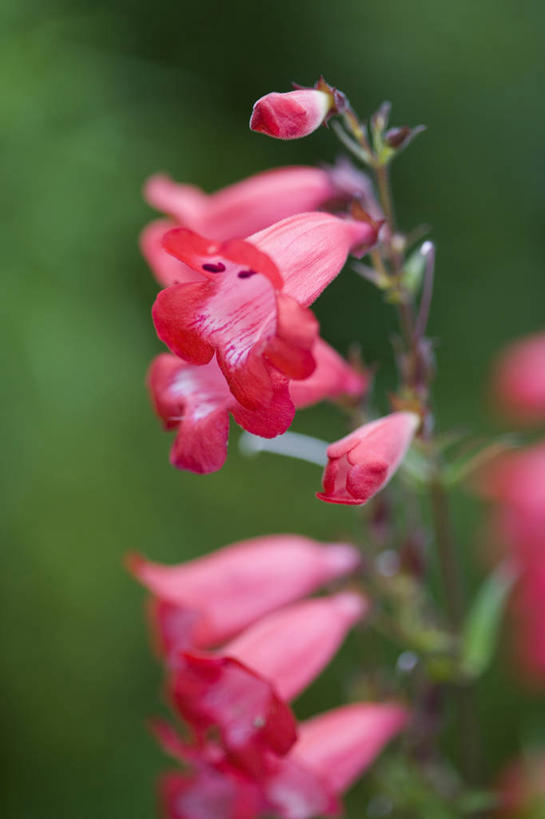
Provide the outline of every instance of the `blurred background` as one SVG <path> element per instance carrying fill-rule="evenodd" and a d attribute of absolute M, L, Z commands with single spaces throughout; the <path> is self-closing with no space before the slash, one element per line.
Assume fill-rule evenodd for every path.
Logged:
<path fill-rule="evenodd" d="M 365 117 L 385 98 L 393 101 L 393 124 L 427 124 L 428 130 L 394 166 L 394 186 L 401 227 L 429 222 L 438 245 L 438 278 L 430 331 L 438 338 L 437 408 L 441 425 L 491 432 L 484 386 L 491 357 L 509 339 L 542 326 L 545 318 L 544 161 L 545 5 L 537 0 L 457 0 L 381 0 L 300 0 L 296 2 L 144 2 L 140 0 L 5 0 L 0 9 L 0 129 L 3 213 L 0 229 L 5 288 L 4 465 L 5 537 L 2 571 L 2 709 L 4 721 L 4 816 L 20 819 L 153 817 L 155 773 L 168 766 L 145 730 L 144 719 L 158 710 L 159 669 L 149 653 L 143 614 L 144 595 L 122 567 L 129 549 L 172 563 L 257 534 L 290 530 L 324 539 L 341 537 L 354 527 L 353 512 L 315 501 L 320 475 L 316 467 L 267 456 L 245 461 L 231 438 L 231 453 L 223 472 L 205 478 L 177 472 L 168 465 L 169 442 L 150 410 L 143 380 L 150 359 L 160 348 L 148 314 L 157 288 L 137 249 L 138 232 L 153 214 L 140 198 L 143 179 L 160 169 L 209 191 L 271 166 L 335 159 L 338 145 L 325 129 L 302 142 L 280 143 L 248 132 L 247 122 L 253 101 L 269 90 L 288 90 L 292 80 L 311 85 L 321 72 L 346 93 Z M 357 338 L 368 362 L 380 362 L 381 390 L 393 382 L 389 336 L 394 327 L 389 310 L 370 287 L 347 269 L 315 306 L 326 338 L 343 352 Z M 521 699 L 506 654 L 480 686 L 480 713 L 486 739 L 486 768 L 491 773 L 544 725 L 539 699 Z M 359 646 L 356 636 L 300 705 L 302 715 L 338 703 Z M 343 420 L 332 406 L 300 413 L 294 428 L 330 438 L 343 434 Z M 469 498 L 457 498 L 459 543 L 470 556 L 478 543 L 479 513 Z M 355 791 L 347 815 L 361 816 L 360 795 Z"/>

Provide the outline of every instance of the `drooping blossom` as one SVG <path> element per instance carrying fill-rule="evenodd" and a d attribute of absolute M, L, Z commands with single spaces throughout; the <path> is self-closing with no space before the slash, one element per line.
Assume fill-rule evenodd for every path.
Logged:
<path fill-rule="evenodd" d="M 142 232 L 140 242 L 142 252 L 159 282 L 164 286 L 180 282 L 200 280 L 201 276 L 182 262 L 172 257 L 162 246 L 162 237 L 169 230 L 177 226 L 186 227 L 202 235 L 212 237 L 218 241 L 245 237 L 298 213 L 316 210 L 330 200 L 346 199 L 353 195 L 355 180 L 348 178 L 348 172 L 340 175 L 328 170 L 306 166 L 290 166 L 261 172 L 209 195 L 195 186 L 176 183 L 164 174 L 153 175 L 146 183 L 144 194 L 147 202 L 171 218 L 152 221 Z"/>
<path fill-rule="evenodd" d="M 338 815 L 341 808 L 339 799 L 350 786 L 372 763 L 387 743 L 405 727 L 409 716 L 407 710 L 398 704 L 357 703 L 329 711 L 300 724 L 298 740 L 287 756 L 272 763 L 265 785 L 265 798 L 272 813 L 282 819 L 311 819 L 318 816 Z"/>
<path fill-rule="evenodd" d="M 292 91 L 283 93 L 273 92 L 266 94 L 255 102 L 250 121 L 250 129 L 272 137 L 285 140 L 301 138 L 315 131 L 325 120 L 336 104 L 333 95 L 327 91 L 314 88 L 302 88 Z"/>
<path fill-rule="evenodd" d="M 523 758 L 510 763 L 500 775 L 496 790 L 499 802 L 499 806 L 493 815 L 496 819 L 528 819 L 541 817 L 545 811 L 545 750 L 538 750 L 527 753 Z"/>
<path fill-rule="evenodd" d="M 363 504 L 387 484 L 399 466 L 409 447 L 420 422 L 416 414 L 409 412 L 397 412 L 366 424 L 354 432 L 329 446 L 327 451 L 328 461 L 323 477 L 323 491 L 317 493 L 317 497 L 327 502 L 351 505 Z"/>
<path fill-rule="evenodd" d="M 325 213 L 308 213 L 294 216 L 252 236 L 247 241 L 233 240 L 222 243 L 205 239 L 184 228 L 175 229 L 165 236 L 164 245 L 174 256 L 203 274 L 203 281 L 170 286 L 159 293 L 153 308 L 153 316 L 157 333 L 174 354 L 193 364 L 205 365 L 215 356 L 236 400 L 249 409 L 268 407 L 273 411 L 285 402 L 285 382 L 279 382 L 280 375 L 290 379 L 303 379 L 311 375 L 316 365 L 312 352 L 318 333 L 317 321 L 307 308 L 340 271 L 349 254 L 374 244 L 378 228 L 367 223 L 341 219 Z"/>
<path fill-rule="evenodd" d="M 232 394 L 216 360 L 202 366 L 187 363 L 176 356 L 166 353 L 158 355 L 153 361 L 148 374 L 148 385 L 154 409 L 167 430 L 176 428 L 177 434 L 171 450 L 170 460 L 175 467 L 201 473 L 207 473 L 221 469 L 226 459 L 229 427 L 229 413 L 246 430 L 262 437 L 271 438 L 286 431 L 293 419 L 296 408 L 308 406 L 326 398 L 345 396 L 360 397 L 367 387 L 369 378 L 366 373 L 358 372 L 322 340 L 318 338 L 312 351 L 316 364 L 315 372 L 305 381 L 289 381 L 279 374 L 271 373 L 276 389 L 275 411 L 258 409 L 250 410 L 240 404 Z"/>
<path fill-rule="evenodd" d="M 494 397 L 499 408 L 511 418 L 523 424 L 545 424 L 545 332 L 539 332 L 521 339 L 510 345 L 499 357 L 494 371 L 493 384 Z"/>
<path fill-rule="evenodd" d="M 192 728 L 198 741 L 205 742 L 211 731 L 218 736 L 229 759 L 253 775 L 260 775 L 266 768 L 268 754 L 285 755 L 296 741 L 296 723 L 288 704 L 319 674 L 335 653 L 351 626 L 364 615 L 367 602 L 357 593 L 345 592 L 329 597 L 304 601 L 264 617 L 228 644 L 217 654 L 180 652 L 176 659 L 169 686 L 171 699 L 177 712 Z"/>
<path fill-rule="evenodd" d="M 176 649 L 203 648 L 221 644 L 234 636 L 263 616 L 312 592 L 324 584 L 355 571 L 360 561 L 358 550 L 348 544 L 323 544 L 302 536 L 288 534 L 259 537 L 228 546 L 209 555 L 175 566 L 164 566 L 132 555 L 129 566 L 135 575 L 153 594 L 152 615 L 161 653 L 169 655 Z"/>

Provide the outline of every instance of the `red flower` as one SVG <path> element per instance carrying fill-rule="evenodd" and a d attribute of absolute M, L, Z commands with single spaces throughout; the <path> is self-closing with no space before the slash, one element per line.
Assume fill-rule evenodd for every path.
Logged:
<path fill-rule="evenodd" d="M 521 423 L 545 423 L 545 332 L 540 332 L 521 339 L 508 347 L 499 358 L 496 365 L 493 383 L 495 398 L 500 408 L 508 415 Z"/>
<path fill-rule="evenodd" d="M 271 92 L 258 99 L 254 105 L 250 121 L 251 130 L 263 133 L 269 136 L 285 140 L 303 137 L 313 132 L 323 123 L 334 106 L 334 95 L 311 87 L 284 93 Z"/>
<path fill-rule="evenodd" d="M 399 466 L 419 425 L 419 419 L 416 414 L 408 412 L 397 412 L 364 425 L 354 432 L 329 446 L 327 451 L 328 461 L 323 478 L 323 491 L 318 493 L 316 497 L 328 502 L 352 505 L 363 504 L 386 485 Z"/>
<path fill-rule="evenodd" d="M 175 229 L 165 236 L 164 245 L 176 258 L 203 273 L 203 281 L 173 285 L 159 293 L 153 309 L 153 317 L 158 335 L 176 355 L 193 364 L 207 364 L 215 354 L 231 390 L 238 402 L 249 409 L 268 407 L 275 411 L 277 403 L 285 400 L 285 384 L 278 386 L 279 373 L 291 379 L 303 379 L 311 375 L 315 367 L 312 351 L 318 332 L 317 321 L 307 308 L 338 273 L 352 248 L 373 245 L 378 230 L 366 223 L 340 219 L 329 214 L 311 213 L 294 216 L 252 236 L 247 241 L 233 240 L 221 243 L 205 239 L 184 228 Z"/>
<path fill-rule="evenodd" d="M 153 361 L 148 374 L 148 384 L 154 408 L 166 429 L 177 429 L 177 435 L 171 451 L 170 461 L 175 467 L 201 473 L 207 473 L 221 469 L 226 458 L 229 427 L 229 413 L 246 430 L 262 437 L 271 438 L 286 431 L 293 419 L 296 407 L 306 407 L 327 397 L 337 397 L 342 395 L 359 396 L 366 389 L 368 381 L 366 374 L 357 372 L 326 343 L 318 338 L 312 351 L 317 366 L 315 372 L 305 381 L 290 381 L 279 373 L 271 372 L 271 378 L 275 385 L 276 393 L 274 412 L 269 408 L 250 410 L 240 404 L 232 394 L 215 359 L 203 366 L 192 365 L 168 353 L 159 354 Z"/>
<path fill-rule="evenodd" d="M 320 672 L 334 654 L 349 629 L 366 611 L 366 603 L 359 595 L 347 592 L 330 597 L 302 602 L 265 617 L 223 648 L 221 656 L 182 652 L 177 658 L 170 685 L 171 698 L 177 711 L 192 727 L 198 739 L 203 742 L 212 730 L 219 734 L 221 744 L 230 759 L 253 775 L 261 775 L 266 768 L 267 754 L 285 755 L 296 740 L 296 724 L 287 702 L 297 696 Z"/>
<path fill-rule="evenodd" d="M 263 616 L 310 593 L 327 582 L 352 572 L 360 563 L 358 550 L 347 544 L 322 544 L 305 537 L 294 535 L 273 535 L 248 540 L 223 548 L 212 554 L 177 566 L 165 566 L 147 561 L 137 556 L 131 557 L 130 567 L 136 576 L 154 595 L 154 617 L 162 653 L 171 654 L 174 649 L 205 648 L 219 644 L 232 637 Z"/>

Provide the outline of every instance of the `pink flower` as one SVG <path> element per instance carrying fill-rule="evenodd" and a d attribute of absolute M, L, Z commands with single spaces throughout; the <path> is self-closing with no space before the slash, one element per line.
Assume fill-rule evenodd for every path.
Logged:
<path fill-rule="evenodd" d="M 265 784 L 265 797 L 272 813 L 284 819 L 310 819 L 315 816 L 336 815 L 340 810 L 339 798 L 350 786 L 372 763 L 389 741 L 405 727 L 409 713 L 402 707 L 395 704 L 358 703 L 335 709 L 300 724 L 298 740 L 286 757 L 275 762 Z"/>
<path fill-rule="evenodd" d="M 221 469 L 226 459 L 229 427 L 229 413 L 246 430 L 260 436 L 269 438 L 285 432 L 292 422 L 296 407 L 305 407 L 324 399 L 344 395 L 357 397 L 367 388 L 368 376 L 355 370 L 326 343 L 318 338 L 312 351 L 317 367 L 314 373 L 304 381 L 289 381 L 285 376 L 271 372 L 276 392 L 274 413 L 270 408 L 249 410 L 240 404 L 232 394 L 215 358 L 203 366 L 190 364 L 168 353 L 161 354 L 154 359 L 148 374 L 148 385 L 154 409 L 167 430 L 176 428 L 177 434 L 170 455 L 171 462 L 175 467 L 201 473 L 207 473 Z"/>
<path fill-rule="evenodd" d="M 545 423 L 545 331 L 524 338 L 510 345 L 498 359 L 495 369 L 493 386 L 496 400 L 500 408 L 508 415 L 521 423 Z"/>
<path fill-rule="evenodd" d="M 252 236 L 247 241 L 235 240 L 220 243 L 203 238 L 184 228 L 175 229 L 165 236 L 165 247 L 177 258 L 203 274 L 203 281 L 170 286 L 158 294 L 153 310 L 153 317 L 158 335 L 176 355 L 196 365 L 207 364 L 216 353 L 218 363 L 237 401 L 249 409 L 269 407 L 274 412 L 278 401 L 284 402 L 284 385 L 278 386 L 278 374 L 295 379 L 303 379 L 311 375 L 315 367 L 312 351 L 318 332 L 317 322 L 308 307 L 339 272 L 351 250 L 371 245 L 376 239 L 377 228 L 366 223 L 340 219 L 328 214 L 311 213 L 294 216 Z"/>
<path fill-rule="evenodd" d="M 165 286 L 180 282 L 199 280 L 201 275 L 168 254 L 162 246 L 162 235 L 176 226 L 182 226 L 220 241 L 248 236 L 292 215 L 317 209 L 326 202 L 340 197 L 349 198 L 351 190 L 345 190 L 345 177 L 339 178 L 327 170 L 304 166 L 291 166 L 262 172 L 208 195 L 194 186 L 175 183 L 168 176 L 160 174 L 151 177 L 146 184 L 144 194 L 149 204 L 172 217 L 151 222 L 141 234 L 140 246 L 143 254 L 160 283 Z"/>
<path fill-rule="evenodd" d="M 333 95 L 325 91 L 312 88 L 304 88 L 285 93 L 272 92 L 258 99 L 253 107 L 250 123 L 251 130 L 284 140 L 300 138 L 308 135 L 314 131 L 325 121 L 335 104 Z"/>
<path fill-rule="evenodd" d="M 210 555 L 175 566 L 165 566 L 147 561 L 137 556 L 132 556 L 129 565 L 134 574 L 154 595 L 155 619 L 162 653 L 169 654 L 175 649 L 204 648 L 219 644 L 232 637 L 263 616 L 312 592 L 324 584 L 350 573 L 358 567 L 360 560 L 358 550 L 347 544 L 322 544 L 305 537 L 294 535 L 272 535 L 252 539 L 225 547 Z"/>
<path fill-rule="evenodd" d="M 253 775 L 259 775 L 266 769 L 268 753 L 284 756 L 296 740 L 296 724 L 287 702 L 297 696 L 320 672 L 336 651 L 350 628 L 366 612 L 367 602 L 356 593 L 344 592 L 331 597 L 304 601 L 263 618 L 229 644 L 217 655 L 182 652 L 177 658 L 170 686 L 171 697 L 176 710 L 192 727 L 198 739 L 203 743 L 211 730 L 219 735 L 221 744 L 230 760 Z"/>
<path fill-rule="evenodd" d="M 364 425 L 346 437 L 330 445 L 327 450 L 328 461 L 323 478 L 323 491 L 317 494 L 318 498 L 327 502 L 354 505 L 363 504 L 387 484 L 401 463 L 420 423 L 417 415 L 410 412 L 397 412 Z"/>

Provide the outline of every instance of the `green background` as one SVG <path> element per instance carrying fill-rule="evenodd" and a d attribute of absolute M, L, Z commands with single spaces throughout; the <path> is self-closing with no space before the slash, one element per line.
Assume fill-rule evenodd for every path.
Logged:
<path fill-rule="evenodd" d="M 430 332 L 438 338 L 437 406 L 441 425 L 491 432 L 484 388 L 491 356 L 508 339 L 543 325 L 545 314 L 544 240 L 545 118 L 543 102 L 545 5 L 540 2 L 422 0 L 255 2 L 219 2 L 8 0 L 0 9 L 0 154 L 3 206 L 1 251 L 5 286 L 4 464 L 5 537 L 2 556 L 4 772 L 4 816 L 16 819 L 147 817 L 154 815 L 153 778 L 166 763 L 146 733 L 143 720 L 157 710 L 159 670 L 149 655 L 141 591 L 122 569 L 124 554 L 133 549 L 165 562 L 181 560 L 258 533 L 290 531 L 334 539 L 352 530 L 355 513 L 315 501 L 320 475 L 315 467 L 265 456 L 245 461 L 234 444 L 223 472 L 205 478 L 173 471 L 166 462 L 169 443 L 150 411 L 143 380 L 149 360 L 160 348 L 148 315 L 156 287 L 137 249 L 137 233 L 152 215 L 141 199 L 141 182 L 156 169 L 211 190 L 269 166 L 334 159 L 338 147 L 325 129 L 307 140 L 283 144 L 248 132 L 247 123 L 252 102 L 268 90 L 288 90 L 291 80 L 311 84 L 320 72 L 348 93 L 355 107 L 366 116 L 386 97 L 393 102 L 393 123 L 426 123 L 429 129 L 396 164 L 394 186 L 402 226 L 431 222 L 438 245 L 438 278 Z M 382 362 L 380 389 L 392 384 L 389 336 L 394 327 L 390 313 L 370 287 L 347 270 L 316 304 L 324 335 L 342 351 L 356 338 L 369 362 Z M 539 699 L 522 701 L 505 658 L 481 684 L 480 704 L 489 773 L 517 750 L 520 737 L 538 731 Z M 304 714 L 339 702 L 359 645 L 355 637 L 301 705 Z M 329 406 L 303 412 L 295 427 L 332 439 L 343 432 L 342 418 Z M 475 551 L 480 518 L 470 500 L 459 499 L 458 536 L 468 555 Z M 355 796 L 348 815 L 361 816 Z"/>

